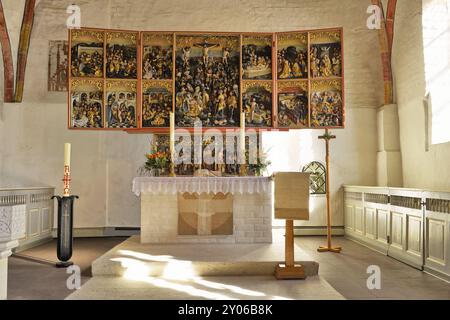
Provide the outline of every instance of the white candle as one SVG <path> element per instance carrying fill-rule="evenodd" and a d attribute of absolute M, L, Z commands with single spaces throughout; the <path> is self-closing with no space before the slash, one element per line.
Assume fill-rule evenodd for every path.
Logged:
<path fill-rule="evenodd" d="M 245 112 L 243 112 L 241 113 L 240 122 L 240 146 L 241 152 L 242 150 L 245 155 Z"/>
<path fill-rule="evenodd" d="M 69 143 L 65 143 L 64 148 L 64 165 L 65 167 L 68 166 L 70 167 L 71 155 L 71 144 Z"/>
<path fill-rule="evenodd" d="M 172 112 L 170 112 L 170 152 L 172 162 L 175 159 L 173 159 L 175 152 L 175 120 L 174 113 Z"/>

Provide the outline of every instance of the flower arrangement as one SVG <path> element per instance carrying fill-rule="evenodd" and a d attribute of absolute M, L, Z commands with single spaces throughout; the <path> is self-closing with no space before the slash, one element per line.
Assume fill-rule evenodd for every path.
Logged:
<path fill-rule="evenodd" d="M 271 164 L 271 161 L 267 159 L 267 154 L 266 152 L 262 152 L 257 158 L 257 159 L 256 163 L 250 164 L 248 164 L 248 167 L 249 173 L 253 174 L 256 176 L 262 176 L 267 169 Z M 247 160 L 248 158 L 248 151 L 247 153 Z"/>
<path fill-rule="evenodd" d="M 144 166 L 139 169 L 141 175 L 142 174 L 149 173 L 154 176 L 158 176 L 165 172 L 168 167 L 169 163 L 169 156 L 167 152 L 163 152 L 158 150 L 158 143 L 152 144 L 151 152 L 145 155 L 146 159 Z"/>
<path fill-rule="evenodd" d="M 146 160 L 145 166 L 149 169 L 166 169 L 168 162 L 168 155 L 165 153 L 161 152 L 158 152 L 154 153 L 146 154 L 147 162 Z"/>

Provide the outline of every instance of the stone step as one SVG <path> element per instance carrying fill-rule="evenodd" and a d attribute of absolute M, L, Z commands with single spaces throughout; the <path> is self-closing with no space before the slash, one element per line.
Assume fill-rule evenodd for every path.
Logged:
<path fill-rule="evenodd" d="M 157 244 L 141 244 L 138 236 L 133 236 L 111 250 L 93 262 L 92 267 L 92 276 L 125 276 L 129 277 L 150 276 L 160 276 L 176 278 L 188 278 L 198 276 L 235 276 L 239 275 L 256 276 L 273 275 L 276 265 L 284 261 L 284 243 L 260 244 L 169 244 L 165 245 Z M 318 274 L 319 264 L 314 261 L 297 246 L 295 246 L 295 255 L 297 263 L 303 265 L 307 276 L 313 276 Z"/>
<path fill-rule="evenodd" d="M 149 277 L 138 279 L 130 279 L 115 277 L 94 277 L 69 296 L 66 300 L 190 300 L 199 300 L 212 299 L 228 300 L 232 299 L 249 300 L 344 300 L 343 296 L 336 291 L 328 282 L 318 276 L 311 277 L 303 281 L 279 281 L 271 276 L 253 276 L 247 277 L 243 276 L 233 277 L 209 277 L 185 280 L 177 280 Z"/>

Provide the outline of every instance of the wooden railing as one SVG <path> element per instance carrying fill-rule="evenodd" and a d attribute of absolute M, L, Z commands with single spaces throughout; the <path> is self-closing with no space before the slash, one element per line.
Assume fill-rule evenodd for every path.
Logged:
<path fill-rule="evenodd" d="M 371 248 L 418 268 L 448 280 L 450 279 L 450 192 L 436 192 L 414 189 L 374 187 L 352 186 L 344 186 L 345 233 L 348 238 L 362 243 Z"/>
<path fill-rule="evenodd" d="M 54 194 L 54 188 L 50 187 L 36 187 L 34 188 L 0 188 L 0 206 L 5 206 L 26 205 L 26 232 L 24 237 L 19 240 L 19 247 L 14 251 L 19 251 L 31 247 L 48 240 L 52 238 L 54 204 L 51 198 Z"/>

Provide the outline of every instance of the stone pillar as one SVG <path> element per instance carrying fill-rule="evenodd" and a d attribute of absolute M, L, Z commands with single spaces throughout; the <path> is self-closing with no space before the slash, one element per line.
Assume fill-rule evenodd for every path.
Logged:
<path fill-rule="evenodd" d="M 8 258 L 12 253 L 12 249 L 18 246 L 18 242 L 19 241 L 15 240 L 14 241 L 4 242 L 0 242 L 0 300 L 6 300 L 7 298 L 7 288 L 8 268 Z"/>
<path fill-rule="evenodd" d="M 378 142 L 377 165 L 377 182 L 378 186 L 391 187 L 403 187 L 402 162 L 400 147 L 399 122 L 398 109 L 396 104 L 382 106 L 377 113 Z"/>

